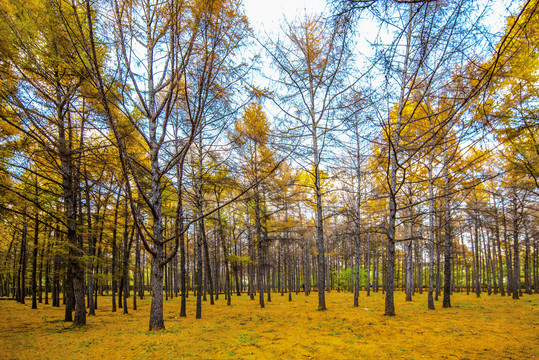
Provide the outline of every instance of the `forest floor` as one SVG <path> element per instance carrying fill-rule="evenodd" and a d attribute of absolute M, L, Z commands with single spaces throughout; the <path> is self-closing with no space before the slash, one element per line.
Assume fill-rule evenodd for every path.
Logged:
<path fill-rule="evenodd" d="M 179 298 L 165 301 L 164 310 L 166 331 L 148 332 L 150 297 L 136 301 L 140 309 L 132 311 L 132 297 L 128 302 L 129 315 L 122 315 L 122 309 L 112 314 L 109 296 L 99 298 L 97 316 L 87 318 L 87 326 L 77 328 L 63 321 L 64 309 L 40 304 L 38 310 L 31 310 L 31 298 L 25 306 L 12 300 L 0 300 L 0 359 L 9 359 L 276 359 L 539 359 L 539 295 L 525 295 L 519 300 L 493 295 L 482 294 L 479 299 L 473 294 L 455 293 L 452 297 L 452 308 L 443 309 L 441 301 L 435 302 L 436 310 L 427 310 L 427 294 L 416 295 L 412 302 L 404 302 L 404 293 L 396 292 L 395 297 L 397 315 L 393 317 L 384 316 L 384 294 L 360 292 L 360 307 L 354 309 L 352 294 L 333 291 L 326 295 L 328 311 L 317 311 L 317 293 L 293 295 L 293 301 L 289 302 L 287 297 L 273 292 L 271 301 L 261 310 L 257 300 L 251 301 L 246 294 L 232 297 L 232 306 L 227 306 L 223 296 L 212 306 L 207 302 L 203 303 L 202 319 L 195 320 L 195 297 L 188 297 L 188 318 L 179 318 Z"/>

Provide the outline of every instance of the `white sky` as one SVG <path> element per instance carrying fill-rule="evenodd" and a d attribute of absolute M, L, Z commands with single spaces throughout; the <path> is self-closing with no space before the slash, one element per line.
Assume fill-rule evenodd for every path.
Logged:
<path fill-rule="evenodd" d="M 312 13 L 318 13 L 323 12 L 326 7 L 326 0 L 244 0 L 245 12 L 256 35 L 260 32 L 274 33 L 278 32 L 280 26 L 285 17 L 289 20 L 302 15 Z"/>
<path fill-rule="evenodd" d="M 246 14 L 255 33 L 255 35 L 261 32 L 274 33 L 278 32 L 281 24 L 285 17 L 290 20 L 296 17 L 301 17 L 306 14 L 323 12 L 327 7 L 326 0 L 243 0 L 243 2 Z M 489 3 L 493 6 L 486 23 L 495 28 L 501 28 L 505 23 L 505 17 L 508 12 L 508 7 L 515 11 L 522 2 L 521 0 L 483 0 L 484 4 Z"/>

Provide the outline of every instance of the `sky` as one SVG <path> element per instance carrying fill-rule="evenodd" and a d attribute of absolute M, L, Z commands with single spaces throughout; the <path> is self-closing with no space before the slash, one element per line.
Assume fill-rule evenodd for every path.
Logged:
<path fill-rule="evenodd" d="M 263 40 L 266 35 L 274 39 L 278 36 L 285 19 L 289 21 L 303 17 L 307 14 L 320 13 L 329 14 L 329 9 L 326 0 L 243 0 L 244 10 L 256 38 Z M 369 42 L 373 42 L 378 34 L 378 24 L 363 17 L 360 32 L 356 34 L 355 43 L 356 65 L 358 69 L 365 69 L 371 65 L 369 61 L 365 61 L 375 49 L 369 46 Z M 486 23 L 493 33 L 502 30 L 506 22 L 505 17 L 508 13 L 508 6 L 514 13 L 523 1 L 521 0 L 477 0 L 476 7 L 481 10 L 486 4 L 490 4 L 491 8 L 487 13 Z M 259 47 L 253 49 L 258 55 L 262 55 L 263 71 L 269 77 L 265 79 L 258 79 L 258 85 L 265 87 L 272 82 L 269 78 L 276 77 L 268 63 L 263 50 Z M 276 115 L 280 112 L 266 104 L 271 117 Z"/>
<path fill-rule="evenodd" d="M 285 19 L 289 21 L 303 17 L 307 14 L 320 13 L 330 13 L 327 4 L 327 0 L 243 0 L 244 9 L 255 36 L 259 39 L 263 39 L 265 35 L 275 38 L 279 33 Z M 489 3 L 492 9 L 488 12 L 484 23 L 490 28 L 493 33 L 502 30 L 505 23 L 505 17 L 508 13 L 508 6 L 514 13 L 522 1 L 520 0 L 477 0 L 477 5 L 478 9 Z M 378 34 L 378 24 L 364 18 L 362 21 L 361 32 L 357 32 L 355 40 L 356 43 L 355 50 L 358 69 L 367 66 L 362 58 L 371 56 L 374 49 L 368 44 L 373 42 Z"/>
<path fill-rule="evenodd" d="M 276 33 L 285 17 L 290 20 L 296 17 L 315 12 L 318 13 L 323 12 L 327 7 L 327 0 L 244 0 L 243 2 L 246 14 L 248 17 L 251 25 L 256 34 L 261 32 Z M 503 19 L 507 12 L 507 7 L 512 8 L 513 12 L 522 1 L 508 0 L 482 0 L 482 2 L 491 4 L 492 8 L 487 23 L 494 28 L 503 26 L 505 22 Z"/>
<path fill-rule="evenodd" d="M 296 17 L 315 12 L 320 13 L 326 8 L 326 0 L 274 0 L 270 1 L 266 0 L 244 0 L 244 5 L 246 14 L 256 35 L 261 32 L 276 33 L 285 17 L 290 20 Z"/>

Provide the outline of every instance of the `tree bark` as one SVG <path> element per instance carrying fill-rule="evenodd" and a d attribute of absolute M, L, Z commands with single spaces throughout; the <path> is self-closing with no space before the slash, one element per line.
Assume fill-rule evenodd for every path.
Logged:
<path fill-rule="evenodd" d="M 264 243 L 262 237 L 262 230 L 260 208 L 260 198 L 258 184 L 254 189 L 255 220 L 255 224 L 257 240 L 257 286 L 259 293 L 259 303 L 261 308 L 265 308 L 264 297 L 264 284 L 263 286 L 264 278 Z"/>
<path fill-rule="evenodd" d="M 499 275 L 498 284 L 501 296 L 505 296 L 505 288 L 503 282 L 503 261 L 502 257 L 501 244 L 499 224 L 499 217 L 497 205 L 496 200 L 496 196 L 493 196 L 494 200 L 495 230 L 495 241 L 497 249 L 498 261 L 498 277 Z"/>
<path fill-rule="evenodd" d="M 88 284 L 87 288 L 88 304 L 88 316 L 95 316 L 94 291 L 94 283 L 93 264 L 94 262 L 92 258 L 95 254 L 94 245 L 95 247 L 95 232 L 92 226 L 91 202 L 90 201 L 90 189 L 88 181 L 88 175 L 85 167 L 85 174 L 86 172 L 85 181 L 86 212 L 87 219 L 88 237 L 88 251 L 87 253 L 90 258 L 88 268 Z"/>
<path fill-rule="evenodd" d="M 17 297 L 17 301 L 21 303 L 21 304 L 25 304 L 26 290 L 26 279 L 25 277 L 26 273 L 27 255 L 26 257 L 27 249 L 27 239 L 28 227 L 26 209 L 25 207 L 23 217 L 23 226 L 21 234 L 21 251 L 20 255 L 19 268 Z"/>
<path fill-rule="evenodd" d="M 112 243 L 111 276 L 111 281 L 112 293 L 111 297 L 112 305 L 112 312 L 116 312 L 117 308 L 116 300 L 117 282 L 117 274 L 116 266 L 118 261 L 117 259 L 118 255 L 117 238 L 117 233 L 118 217 L 119 209 L 121 194 L 121 189 L 119 189 L 115 209 L 113 226 L 112 233 Z"/>
<path fill-rule="evenodd" d="M 38 248 L 39 222 L 39 215 L 36 209 L 34 229 L 34 239 L 33 248 L 32 255 L 33 253 L 32 260 L 32 309 L 37 309 L 37 270 Z M 38 194 L 37 181 L 36 182 L 36 199 Z"/>
<path fill-rule="evenodd" d="M 445 214 L 444 219 L 445 231 L 444 268 L 444 285 L 443 308 L 447 308 L 451 307 L 450 294 L 451 296 L 451 264 L 452 248 L 451 220 L 450 197 L 450 184 L 447 154 L 446 153 L 444 164 L 444 200 Z"/>
<path fill-rule="evenodd" d="M 428 304 L 428 309 L 435 310 L 433 295 L 434 259 L 435 240 L 434 217 L 434 180 L 432 170 L 434 159 L 434 149 L 430 152 L 429 159 L 428 173 L 429 181 L 429 234 L 428 245 L 429 267 L 428 292 L 427 300 Z"/>
<path fill-rule="evenodd" d="M 514 278 L 513 283 L 513 294 L 512 299 L 519 299 L 520 284 L 520 275 L 519 252 L 519 225 L 517 216 L 516 202 L 514 206 L 515 207 L 514 211 L 513 224 L 513 267 L 514 265 L 513 274 Z"/>

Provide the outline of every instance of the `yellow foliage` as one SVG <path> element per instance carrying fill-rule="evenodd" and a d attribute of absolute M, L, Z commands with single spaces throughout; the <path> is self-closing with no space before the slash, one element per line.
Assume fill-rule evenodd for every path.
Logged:
<path fill-rule="evenodd" d="M 360 308 L 353 308 L 352 294 L 331 292 L 326 295 L 329 311 L 321 312 L 316 310 L 317 294 L 306 297 L 302 294 L 293 297 L 293 302 L 276 294 L 263 310 L 245 295 L 232 298 L 232 306 L 226 306 L 226 301 L 220 298 L 214 306 L 204 305 L 202 319 L 194 319 L 194 297 L 189 297 L 187 304 L 188 318 L 178 317 L 180 304 L 178 298 L 165 302 L 165 332 L 147 332 L 150 297 L 138 301 L 139 309 L 126 315 L 110 312 L 110 297 L 99 298 L 97 316 L 88 318 L 88 326 L 76 329 L 63 321 L 64 309 L 42 304 L 38 310 L 30 310 L 30 305 L 22 305 L 13 301 L 0 301 L 0 346 L 3 359 L 177 359 L 181 358 L 210 359 L 444 359 L 528 359 L 539 356 L 539 347 L 537 343 L 537 327 L 539 323 L 536 313 L 539 300 L 538 296 L 527 296 L 516 302 L 509 297 L 489 296 L 478 298 L 460 293 L 453 294 L 453 308 L 443 309 L 438 302 L 436 311 L 427 310 L 426 293 L 414 297 L 414 302 L 405 302 L 404 293 L 396 292 L 397 317 L 384 317 L 384 296 L 380 293 L 373 293 L 368 297 L 360 292 Z"/>

